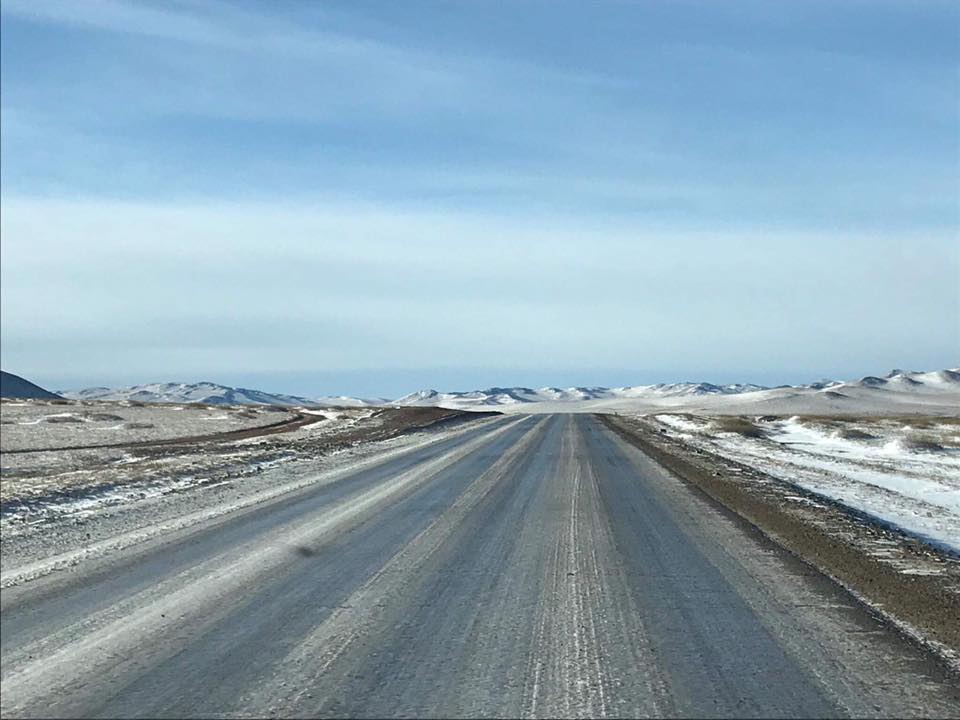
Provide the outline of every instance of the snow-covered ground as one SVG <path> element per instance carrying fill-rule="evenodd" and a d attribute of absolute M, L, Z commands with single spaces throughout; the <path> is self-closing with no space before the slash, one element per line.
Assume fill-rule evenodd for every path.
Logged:
<path fill-rule="evenodd" d="M 248 429 L 272 424 L 295 417 L 291 411 L 264 407 L 236 406 L 209 407 L 195 404 L 141 405 L 124 402 L 72 402 L 40 400 L 3 400 L 0 406 L 0 448 L 3 452 L 151 441 Z"/>
<path fill-rule="evenodd" d="M 330 453 L 329 440 L 363 422 L 378 427 L 372 408 L 303 410 L 318 417 L 316 421 L 276 435 L 261 435 L 256 429 L 298 417 L 290 411 L 266 407 L 178 405 L 126 406 L 120 403 L 77 402 L 67 405 L 36 400 L 2 402 L 3 417 L 0 498 L 3 518 L 17 514 L 16 505 L 29 506 L 32 514 L 38 501 L 60 507 L 66 499 L 80 507 L 91 507 L 172 492 L 243 473 L 257 473 L 274 464 L 298 458 L 321 456 Z M 183 438 L 212 435 L 239 430 L 253 430 L 254 435 L 209 445 L 188 443 L 141 447 L 130 443 L 158 440 L 177 442 Z"/>
<path fill-rule="evenodd" d="M 864 418 L 844 420 L 833 417 L 807 417 L 742 419 L 662 414 L 654 418 L 690 444 L 756 468 L 771 475 L 833 499 L 934 544 L 960 552 L 960 422 L 951 418 Z"/>

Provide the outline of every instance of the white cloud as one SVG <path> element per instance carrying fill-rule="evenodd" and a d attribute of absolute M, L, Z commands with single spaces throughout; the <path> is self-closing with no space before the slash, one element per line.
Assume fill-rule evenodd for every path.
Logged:
<path fill-rule="evenodd" d="M 957 248 L 938 239 L 822 235 L 700 234 L 557 217 L 517 218 L 466 213 L 412 211 L 376 205 L 296 204 L 165 205 L 5 198 L 2 210 L 2 311 L 4 363 L 45 368 L 68 354 L 74 366 L 96 367 L 118 351 L 134 366 L 151 367 L 160 348 L 177 346 L 178 363 L 193 355 L 257 371 L 292 361 L 329 368 L 487 364 L 537 365 L 539 358 L 559 363 L 620 366 L 638 357 L 663 363 L 679 355 L 708 354 L 713 360 L 758 365 L 769 352 L 813 363 L 829 357 L 837 341 L 870 355 L 880 346 L 930 354 L 959 343 L 956 298 Z"/>

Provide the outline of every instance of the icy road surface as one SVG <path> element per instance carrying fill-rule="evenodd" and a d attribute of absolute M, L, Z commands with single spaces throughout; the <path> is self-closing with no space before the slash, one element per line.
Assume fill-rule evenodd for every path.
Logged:
<path fill-rule="evenodd" d="M 2 590 L 2 713 L 3 717 L 404 716 L 955 716 L 960 714 L 956 687 L 931 659 L 871 617 L 835 585 L 708 505 L 589 415 L 505 418 L 411 449 L 327 483 L 318 483 L 150 543 Z"/>

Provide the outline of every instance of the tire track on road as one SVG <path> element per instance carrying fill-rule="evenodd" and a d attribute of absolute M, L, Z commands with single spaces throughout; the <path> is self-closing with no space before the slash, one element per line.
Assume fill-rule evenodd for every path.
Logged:
<path fill-rule="evenodd" d="M 434 476 L 528 419 L 522 418 L 453 447 L 437 457 L 423 463 L 316 516 L 301 519 L 282 528 L 268 538 L 258 538 L 253 545 L 231 548 L 225 555 L 211 557 L 202 564 L 147 589 L 117 606 L 112 606 L 56 634 L 4 654 L 2 716 L 11 717 L 41 701 L 47 714 L 56 714 L 61 700 L 68 703 L 66 715 L 87 686 L 97 688 L 97 682 L 149 668 L 179 650 L 204 629 L 229 615 L 250 587 L 259 587 L 290 561 L 290 547 L 306 545 L 342 528 L 346 523 L 357 523 L 376 514 L 378 508 L 429 482 Z"/>
<path fill-rule="evenodd" d="M 426 573 L 423 569 L 431 564 L 461 527 L 464 521 L 498 484 L 503 482 L 517 465 L 526 461 L 532 447 L 541 442 L 548 428 L 546 419 L 541 419 L 492 466 L 475 480 L 451 507 L 405 546 L 362 587 L 345 601 L 342 608 L 323 623 L 290 654 L 284 659 L 267 685 L 256 688 L 249 696 L 253 712 L 281 716 L 297 715 L 352 714 L 341 707 L 330 708 L 340 695 L 351 695 L 339 689 L 363 673 L 359 668 L 370 659 L 367 654 L 381 633 L 397 626 L 399 619 L 392 613 L 422 606 L 415 598 Z M 282 698 L 266 707 L 260 705 L 257 698 Z M 346 657 L 350 648 L 362 643 L 353 657 Z"/>

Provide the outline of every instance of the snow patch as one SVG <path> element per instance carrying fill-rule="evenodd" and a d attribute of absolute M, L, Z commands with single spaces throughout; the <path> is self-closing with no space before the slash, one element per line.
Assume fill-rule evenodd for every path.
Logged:
<path fill-rule="evenodd" d="M 859 421 L 823 423 L 808 421 L 795 417 L 758 423 L 767 431 L 762 439 L 715 432 L 708 418 L 696 418 L 657 414 L 656 420 L 671 429 L 682 432 L 682 437 L 695 446 L 754 467 L 768 474 L 842 503 L 927 541 L 960 553 L 960 449 L 946 449 L 936 452 L 917 449 L 905 440 L 910 425 L 892 420 Z M 857 431 L 856 439 L 845 438 L 838 434 L 843 429 Z M 935 434 L 947 427 L 934 425 L 930 431 Z"/>

